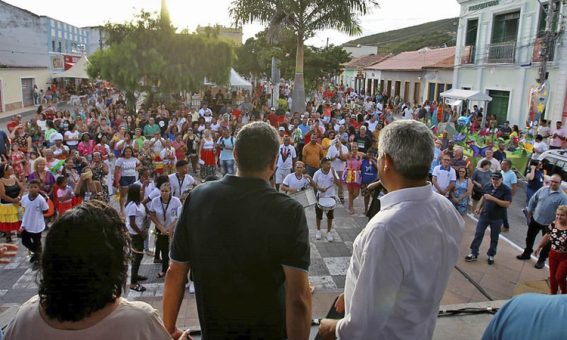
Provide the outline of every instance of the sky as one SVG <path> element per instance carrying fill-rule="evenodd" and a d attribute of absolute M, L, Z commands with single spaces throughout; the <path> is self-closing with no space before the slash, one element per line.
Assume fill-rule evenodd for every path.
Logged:
<path fill-rule="evenodd" d="M 116 23 L 128 21 L 142 9 L 152 12 L 159 11 L 162 0 L 107 0 L 85 1 L 51 0 L 47 1 L 29 0 L 2 0 L 8 3 L 30 11 L 39 15 L 45 15 L 79 27 L 102 25 L 108 21 Z M 459 6 L 456 0 L 378 0 L 380 5 L 369 14 L 360 18 L 363 36 L 420 24 L 426 22 L 459 16 Z M 228 11 L 232 0 L 167 0 L 173 25 L 181 29 L 186 28 L 193 31 L 198 25 L 202 26 L 218 24 L 228 26 L 232 24 Z M 307 41 L 307 44 L 320 47 L 325 46 L 328 37 L 330 44 L 338 45 L 356 38 L 331 30 L 319 32 L 316 36 Z M 256 23 L 243 26 L 244 41 L 263 29 L 262 24 Z"/>

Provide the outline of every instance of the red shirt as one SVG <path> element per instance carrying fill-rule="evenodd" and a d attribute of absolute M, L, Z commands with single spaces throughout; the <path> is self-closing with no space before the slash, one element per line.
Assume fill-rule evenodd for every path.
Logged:
<path fill-rule="evenodd" d="M 272 126 L 277 128 L 278 126 L 278 116 L 274 113 L 270 113 L 267 117 L 267 118 Z"/>

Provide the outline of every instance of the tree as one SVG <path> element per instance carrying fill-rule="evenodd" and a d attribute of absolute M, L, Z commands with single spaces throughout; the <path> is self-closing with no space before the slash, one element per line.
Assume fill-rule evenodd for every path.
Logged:
<path fill-rule="evenodd" d="M 304 59 L 304 42 L 314 35 L 316 31 L 326 29 L 333 29 L 353 35 L 362 33 L 357 16 L 366 14 L 371 8 L 378 5 L 377 0 L 328 0 L 324 1 L 312 0 L 280 0 L 276 1 L 260 0 L 233 0 L 229 11 L 236 24 L 241 24 L 257 21 L 268 25 L 269 34 L 271 38 L 277 38 L 284 27 L 294 32 L 296 43 L 296 53 L 292 112 L 303 112 L 305 108 Z"/>
<path fill-rule="evenodd" d="M 135 102 L 134 93 L 138 91 L 148 93 L 150 104 L 154 96 L 166 96 L 183 91 L 193 91 L 202 87 L 205 77 L 211 81 L 225 85 L 228 81 L 234 53 L 230 44 L 215 37 L 211 37 L 201 34 L 192 34 L 188 32 L 176 33 L 167 16 L 157 18 L 143 11 L 132 21 L 124 24 L 107 24 L 105 28 L 107 48 L 96 52 L 90 57 L 90 64 L 87 71 L 91 78 L 100 77 L 111 82 L 126 92 L 129 105 L 133 107 Z"/>
<path fill-rule="evenodd" d="M 274 46 L 268 42 L 267 35 L 267 30 L 257 33 L 254 38 L 250 38 L 241 46 L 236 51 L 236 58 L 234 68 L 241 74 L 251 75 L 256 77 L 260 77 L 269 75 L 271 71 L 271 58 L 275 57 L 280 61 L 279 68 L 282 77 L 286 79 L 293 79 L 295 72 L 295 58 L 290 57 L 296 55 L 296 48 L 295 37 L 292 31 L 286 30 L 281 36 L 278 46 Z M 315 90 L 322 78 L 327 78 L 337 75 L 341 72 L 342 68 L 341 64 L 348 62 L 350 60 L 350 56 L 343 48 L 331 45 L 325 48 L 318 48 L 310 46 L 305 46 L 304 59 L 304 67 L 305 73 L 304 78 L 306 90 Z"/>

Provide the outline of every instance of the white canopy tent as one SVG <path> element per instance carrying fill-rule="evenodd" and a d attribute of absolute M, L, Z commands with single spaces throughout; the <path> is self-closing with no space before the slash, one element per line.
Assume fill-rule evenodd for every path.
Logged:
<path fill-rule="evenodd" d="M 233 69 L 231 67 L 230 76 L 230 85 L 231 87 L 247 89 L 247 90 L 251 90 L 252 88 L 252 84 L 246 80 L 241 76 Z"/>
<path fill-rule="evenodd" d="M 463 101 L 474 102 L 482 102 L 484 108 L 488 102 L 492 101 L 492 98 L 486 94 L 482 92 L 473 90 L 455 89 L 451 89 L 441 93 L 440 96 L 445 99 L 447 104 L 453 106 L 462 106 Z M 486 116 L 486 111 L 482 118 L 481 126 L 484 127 Z"/>
<path fill-rule="evenodd" d="M 89 79 L 87 72 L 87 67 L 89 62 L 86 56 L 82 56 L 71 68 L 61 73 L 53 75 L 53 78 L 72 78 L 85 79 Z"/>

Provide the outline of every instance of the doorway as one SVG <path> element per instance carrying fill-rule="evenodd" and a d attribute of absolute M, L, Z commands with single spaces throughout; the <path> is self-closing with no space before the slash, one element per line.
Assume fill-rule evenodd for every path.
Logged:
<path fill-rule="evenodd" d="M 486 113 L 488 114 L 492 114 L 496 115 L 496 119 L 498 120 L 498 124 L 503 124 L 507 120 L 509 103 L 510 97 L 510 91 L 505 91 L 489 90 L 488 96 L 492 97 L 492 101 L 488 105 Z"/>
<path fill-rule="evenodd" d="M 22 101 L 23 107 L 33 106 L 34 105 L 33 96 L 33 85 L 34 79 L 32 78 L 22 78 L 21 80 L 22 96 Z"/>

